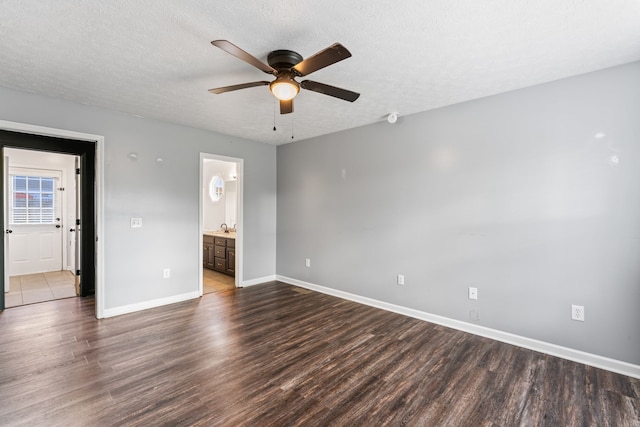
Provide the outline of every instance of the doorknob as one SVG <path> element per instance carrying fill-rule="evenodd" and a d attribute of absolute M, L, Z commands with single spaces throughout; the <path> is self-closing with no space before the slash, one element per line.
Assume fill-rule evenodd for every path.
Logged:
<path fill-rule="evenodd" d="M 8 234 L 12 233 L 12 230 L 10 229 L 6 229 L 6 234 Z"/>
<path fill-rule="evenodd" d="M 75 232 L 75 229 L 72 228 L 68 231 L 72 232 Z"/>
<path fill-rule="evenodd" d="M 58 228 L 61 228 L 61 225 L 58 224 L 54 227 Z"/>

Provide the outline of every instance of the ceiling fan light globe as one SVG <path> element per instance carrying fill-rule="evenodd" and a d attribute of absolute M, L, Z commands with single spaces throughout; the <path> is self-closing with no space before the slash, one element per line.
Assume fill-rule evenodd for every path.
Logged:
<path fill-rule="evenodd" d="M 289 80 L 276 80 L 270 84 L 270 89 L 274 96 L 280 100 L 285 101 L 291 100 L 298 94 L 299 90 L 299 85 L 297 85 L 295 81 Z"/>

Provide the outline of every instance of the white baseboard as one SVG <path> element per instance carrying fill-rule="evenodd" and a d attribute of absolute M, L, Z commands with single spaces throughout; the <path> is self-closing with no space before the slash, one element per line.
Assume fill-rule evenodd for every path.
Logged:
<path fill-rule="evenodd" d="M 633 364 L 545 342 L 477 325 L 389 303 L 314 284 L 283 276 L 277 275 L 276 280 L 337 297 L 415 318 L 510 344 L 606 370 L 635 378 L 640 378 L 640 365 Z"/>
<path fill-rule="evenodd" d="M 103 317 L 106 318 L 148 309 L 198 298 L 202 295 L 196 291 L 187 293 L 143 302 L 111 308 L 105 308 L 103 312 Z"/>
<path fill-rule="evenodd" d="M 274 281 L 278 279 L 276 275 L 269 275 L 271 276 L 266 276 L 259 278 L 242 281 L 243 282 L 239 285 L 242 287 L 247 287 L 265 283 L 266 282 Z"/>
<path fill-rule="evenodd" d="M 105 308 L 103 314 L 103 318 L 106 318 L 148 309 L 193 299 L 199 298 L 202 295 L 196 291 L 164 298 L 133 304 L 111 308 Z M 241 287 L 247 287 L 276 280 L 276 276 L 274 275 L 257 278 L 241 282 Z"/>

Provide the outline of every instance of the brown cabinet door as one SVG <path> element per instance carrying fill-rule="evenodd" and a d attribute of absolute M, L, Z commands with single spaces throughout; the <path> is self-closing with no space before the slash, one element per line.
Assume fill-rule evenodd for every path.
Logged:
<path fill-rule="evenodd" d="M 227 272 L 231 274 L 235 275 L 235 249 L 229 248 L 227 248 Z"/>
<path fill-rule="evenodd" d="M 215 252 L 213 249 L 213 245 L 208 245 L 209 247 L 209 253 L 207 259 L 207 267 L 210 268 L 214 268 L 215 266 Z"/>
<path fill-rule="evenodd" d="M 215 268 L 214 267 L 214 237 L 205 235 L 203 237 L 203 267 L 211 269 Z"/>
<path fill-rule="evenodd" d="M 203 244 L 203 267 L 207 267 L 208 249 L 206 244 Z"/>

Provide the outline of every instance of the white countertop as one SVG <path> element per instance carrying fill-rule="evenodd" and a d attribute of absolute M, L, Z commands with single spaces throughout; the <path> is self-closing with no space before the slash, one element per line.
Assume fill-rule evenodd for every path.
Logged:
<path fill-rule="evenodd" d="M 230 232 L 226 233 L 223 231 L 214 231 L 210 230 L 208 231 L 204 231 L 203 234 L 208 236 L 221 237 L 232 239 L 236 239 L 236 232 Z"/>

